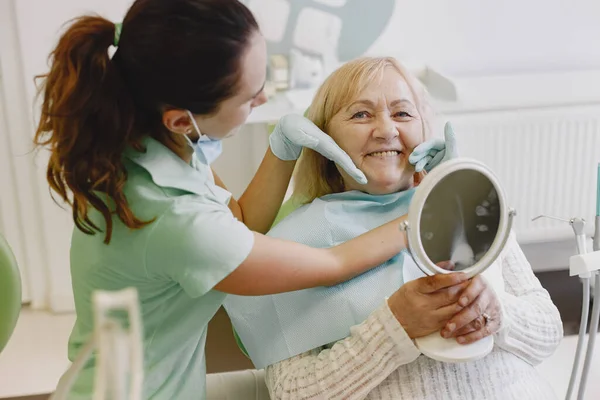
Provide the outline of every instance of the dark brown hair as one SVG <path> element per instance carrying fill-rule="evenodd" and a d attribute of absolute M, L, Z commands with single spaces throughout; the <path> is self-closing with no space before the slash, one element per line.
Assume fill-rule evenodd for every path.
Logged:
<path fill-rule="evenodd" d="M 90 235 L 103 231 L 89 217 L 89 206 L 95 208 L 102 214 L 106 224 L 105 243 L 110 243 L 114 213 L 129 228 L 138 229 L 151 222 L 138 219 L 131 211 L 123 190 L 128 175 L 121 157 L 128 145 L 142 152 L 141 139 L 147 134 L 164 143 L 177 143 L 162 125 L 162 110 L 166 107 L 186 109 L 196 114 L 210 114 L 215 112 L 222 101 L 234 95 L 238 88 L 240 60 L 258 26 L 250 11 L 237 0 L 136 0 L 124 19 L 118 47 L 111 59 L 108 50 L 114 41 L 115 24 L 99 16 L 83 16 L 75 19 L 62 36 L 50 56 L 50 72 L 37 78 L 44 79 L 39 91 L 42 101 L 41 117 L 35 137 L 36 145 L 49 147 L 51 153 L 47 171 L 47 179 L 52 190 L 72 206 L 73 218 L 78 229 Z"/>

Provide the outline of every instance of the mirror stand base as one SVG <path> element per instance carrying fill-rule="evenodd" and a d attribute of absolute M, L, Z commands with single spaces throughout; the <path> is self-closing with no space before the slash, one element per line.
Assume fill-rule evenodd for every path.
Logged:
<path fill-rule="evenodd" d="M 464 345 L 457 343 L 455 338 L 443 338 L 438 330 L 437 332 L 415 339 L 415 344 L 424 355 L 435 360 L 443 362 L 454 363 L 474 361 L 482 358 L 491 352 L 494 344 L 493 336 L 488 336 L 476 342 L 470 344 Z"/>

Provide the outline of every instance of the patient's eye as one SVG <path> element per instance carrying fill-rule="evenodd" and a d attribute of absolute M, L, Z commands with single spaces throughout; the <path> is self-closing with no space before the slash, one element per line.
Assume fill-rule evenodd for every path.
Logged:
<path fill-rule="evenodd" d="M 394 114 L 394 117 L 399 118 L 412 118 L 412 117 L 409 113 L 402 111 Z"/>
<path fill-rule="evenodd" d="M 364 111 L 360 111 L 352 115 L 351 119 L 363 119 L 369 116 L 368 112 Z"/>

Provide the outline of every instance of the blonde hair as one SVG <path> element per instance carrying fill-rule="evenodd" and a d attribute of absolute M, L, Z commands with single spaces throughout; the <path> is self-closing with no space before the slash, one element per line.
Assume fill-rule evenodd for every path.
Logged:
<path fill-rule="evenodd" d="M 403 77 L 411 90 L 422 124 L 423 140 L 430 138 L 434 116 L 425 87 L 395 59 L 390 57 L 364 57 L 346 63 L 331 74 L 319 88 L 305 116 L 318 126 L 322 130 L 327 133 L 329 124 L 334 116 L 358 96 L 371 82 L 380 80 L 386 67 L 391 67 L 397 70 Z M 344 186 L 342 178 L 334 163 L 315 151 L 304 148 L 294 175 L 294 198 L 303 203 L 308 203 L 321 196 L 344 191 Z"/>

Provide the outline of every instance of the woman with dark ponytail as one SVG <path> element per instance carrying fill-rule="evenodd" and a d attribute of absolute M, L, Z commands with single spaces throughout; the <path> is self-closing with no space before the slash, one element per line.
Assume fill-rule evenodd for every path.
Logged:
<path fill-rule="evenodd" d="M 301 149 L 307 146 L 334 161 L 351 176 L 364 181 L 364 176 L 330 138 L 301 116 L 284 116 L 270 138 L 270 146 L 258 171 L 244 194 L 236 201 L 211 169 L 209 148 L 219 149 L 220 140 L 236 131 L 246 120 L 251 110 L 267 101 L 263 91 L 266 69 L 266 44 L 250 11 L 238 0 L 136 0 L 120 25 L 96 16 L 83 16 L 74 21 L 62 36 L 50 57 L 50 71 L 42 77 L 41 95 L 43 103 L 35 141 L 51 151 L 46 177 L 53 191 L 71 206 L 75 226 L 71 248 L 71 271 L 77 318 L 69 343 L 69 359 L 74 359 L 93 332 L 91 298 L 93 291 L 135 287 L 138 291 L 144 328 L 145 383 L 144 398 L 165 399 L 205 398 L 205 367 L 204 346 L 208 323 L 229 293 L 241 295 L 269 294 L 343 282 L 384 262 L 405 248 L 406 239 L 396 221 L 330 249 L 317 249 L 264 236 L 276 216 Z M 72 390 L 74 398 L 90 398 L 93 388 L 94 362 L 88 362 Z M 110 58 L 109 47 L 116 46 L 115 54 Z"/>

